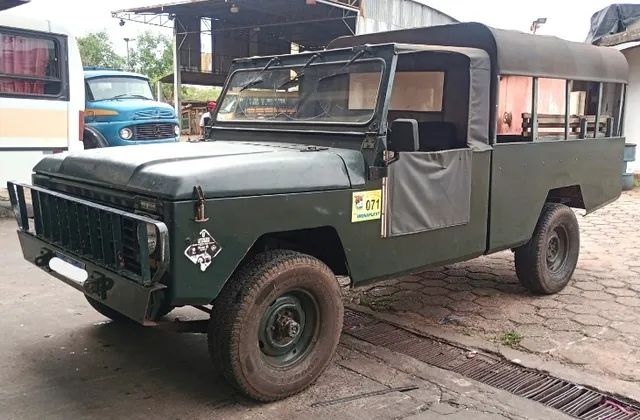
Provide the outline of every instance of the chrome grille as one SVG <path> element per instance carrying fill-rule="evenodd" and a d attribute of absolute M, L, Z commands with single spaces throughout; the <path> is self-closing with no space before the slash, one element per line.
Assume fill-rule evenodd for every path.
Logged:
<path fill-rule="evenodd" d="M 166 139 L 175 137 L 175 125 L 168 123 L 150 123 L 148 124 L 143 124 L 132 126 L 133 135 L 132 140 L 140 141 L 147 140 Z"/>
<path fill-rule="evenodd" d="M 35 186 L 8 183 L 10 198 L 15 211 L 20 229 L 61 248 L 65 252 L 93 262 L 98 265 L 107 268 L 144 285 L 149 285 L 157 281 L 166 271 L 169 257 L 167 228 L 165 224 L 150 218 L 93 203 L 74 197 Z M 158 263 L 150 266 L 147 232 L 147 225 L 156 226 L 158 241 L 154 255 Z M 28 217 L 25 193 L 30 194 L 33 207 L 33 230 Z"/>
<path fill-rule="evenodd" d="M 134 114 L 134 119 L 144 119 L 167 118 L 174 118 L 173 111 L 169 110 L 150 109 L 146 110 L 139 111 Z"/>

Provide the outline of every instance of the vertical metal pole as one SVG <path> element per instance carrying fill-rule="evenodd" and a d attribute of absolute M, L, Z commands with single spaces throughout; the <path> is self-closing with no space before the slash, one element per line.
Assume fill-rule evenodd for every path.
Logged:
<path fill-rule="evenodd" d="M 531 111 L 532 119 L 531 127 L 532 133 L 532 141 L 536 141 L 538 138 L 538 111 L 537 107 L 538 103 L 538 90 L 539 80 L 537 77 L 533 77 L 532 90 L 532 113 Z"/>
<path fill-rule="evenodd" d="M 129 43 L 130 39 L 128 38 L 124 38 L 125 42 L 126 42 L 127 58 L 127 70 L 131 71 L 130 56 Z"/>
<path fill-rule="evenodd" d="M 599 83 L 598 84 L 598 93 L 597 106 L 595 119 L 594 134 L 594 138 L 597 138 L 599 131 L 600 115 L 601 111 L 602 99 L 603 87 L 603 83 L 601 82 Z"/>
<path fill-rule="evenodd" d="M 565 115 L 564 138 L 565 140 L 569 139 L 570 125 L 570 116 L 571 118 L 570 109 L 570 101 L 573 81 L 566 81 L 565 96 Z"/>
<path fill-rule="evenodd" d="M 181 127 L 181 68 L 180 51 L 181 43 L 179 39 L 180 36 L 179 31 L 179 21 L 177 15 L 174 19 L 174 40 L 173 44 L 174 52 L 174 70 L 174 106 L 176 114 L 178 118 L 178 122 Z"/>
<path fill-rule="evenodd" d="M 623 121 L 624 111 L 624 106 L 626 99 L 626 84 L 620 84 L 620 90 L 621 88 L 620 96 L 619 101 L 620 99 L 618 114 L 616 124 L 615 132 L 614 136 L 622 136 Z"/>

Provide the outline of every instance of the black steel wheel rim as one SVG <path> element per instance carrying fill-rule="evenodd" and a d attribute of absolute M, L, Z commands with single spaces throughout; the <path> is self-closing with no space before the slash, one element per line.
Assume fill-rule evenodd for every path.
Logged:
<path fill-rule="evenodd" d="M 295 290 L 286 293 L 275 299 L 263 313 L 260 320 L 258 335 L 258 345 L 262 355 L 269 364 L 278 367 L 290 366 L 305 357 L 310 350 L 318 329 L 318 323 L 319 315 L 318 306 L 315 300 L 307 291 Z"/>
<path fill-rule="evenodd" d="M 562 270 L 568 258 L 569 242 L 569 236 L 565 227 L 561 225 L 555 227 L 551 232 L 547 241 L 546 256 L 546 263 L 549 270 L 552 274 L 556 274 Z"/>

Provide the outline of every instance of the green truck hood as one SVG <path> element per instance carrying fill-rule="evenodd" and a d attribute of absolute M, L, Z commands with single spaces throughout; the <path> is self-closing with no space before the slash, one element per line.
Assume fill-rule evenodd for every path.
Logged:
<path fill-rule="evenodd" d="M 364 156 L 358 151 L 345 149 L 319 148 L 293 144 L 226 141 L 197 143 L 157 144 L 96 149 L 70 154 L 53 155 L 42 160 L 34 169 L 36 173 L 174 200 L 192 199 L 194 186 L 201 186 L 207 198 L 340 189 L 364 185 Z"/>

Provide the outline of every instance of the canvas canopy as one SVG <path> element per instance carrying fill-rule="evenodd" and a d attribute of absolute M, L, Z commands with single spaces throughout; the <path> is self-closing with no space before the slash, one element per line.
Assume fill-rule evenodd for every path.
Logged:
<path fill-rule="evenodd" d="M 428 27 L 408 29 L 337 38 L 327 48 L 338 48 L 368 43 L 386 43 L 390 42 L 468 47 L 481 49 L 489 54 L 496 74 L 528 75 L 532 76 L 578 80 L 626 83 L 628 76 L 628 66 L 625 58 L 621 53 L 613 49 L 568 41 L 552 36 L 536 35 L 510 30 L 495 29 L 478 23 L 458 23 Z"/>

